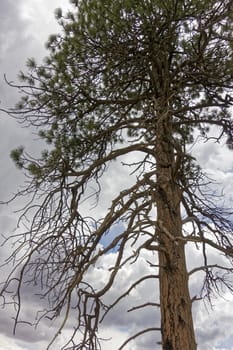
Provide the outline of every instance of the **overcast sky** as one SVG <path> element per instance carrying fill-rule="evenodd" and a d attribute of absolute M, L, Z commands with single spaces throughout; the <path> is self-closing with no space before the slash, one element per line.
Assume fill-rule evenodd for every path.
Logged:
<path fill-rule="evenodd" d="M 17 99 L 17 92 L 6 85 L 3 77 L 5 73 L 8 80 L 17 82 L 17 74 L 24 66 L 26 59 L 34 56 L 39 62 L 46 53 L 44 44 L 49 34 L 55 33 L 59 30 L 54 18 L 54 8 L 61 7 L 66 9 L 70 6 L 68 0 L 0 0 L 0 96 L 1 106 L 13 106 Z M 199 350 L 233 350 L 233 299 L 231 295 L 225 295 L 225 299 L 219 299 L 213 300 L 214 309 L 207 308 L 203 303 L 196 303 L 193 309 Z M 23 176 L 15 168 L 9 158 L 10 150 L 22 144 L 26 145 L 31 150 L 36 150 L 38 141 L 29 129 L 23 129 L 13 120 L 1 113 L 0 118 L 0 140 L 1 144 L 0 163 L 0 200 L 7 199 L 16 189 L 23 180 Z M 0 310 L 0 350 L 45 350 L 47 342 L 51 339 L 55 328 L 43 322 L 35 332 L 25 325 L 20 326 L 15 336 L 12 335 L 12 323 L 10 310 Z M 202 165 L 221 182 L 231 204 L 233 200 L 233 154 L 222 145 L 212 143 L 202 146 L 198 139 L 193 151 Z M 126 315 L 121 312 L 122 305 L 109 317 L 102 334 L 113 339 L 103 348 L 114 350 L 123 342 L 127 334 L 143 325 L 159 326 L 159 314 L 153 310 L 144 311 L 135 315 Z M 124 288 L 127 280 L 134 280 L 143 273 L 148 266 L 143 263 L 147 258 L 146 253 L 144 257 L 138 260 L 137 267 L 130 265 L 123 269 L 121 276 L 112 291 L 111 298 Z M 16 216 L 13 212 L 13 207 L 0 207 L 0 229 L 2 233 L 6 233 L 13 229 L 16 221 Z M 160 350 L 159 345 L 154 345 L 155 339 L 151 336 L 141 338 L 138 342 L 130 345 L 129 350 Z M 24 309 L 24 316 L 29 317 L 37 311 L 39 305 L 28 289 L 25 291 L 26 301 Z M 157 294 L 157 286 L 146 285 L 134 291 L 134 299 L 139 301 L 144 297 Z M 114 253 L 105 256 L 101 264 L 101 268 L 97 266 L 92 272 L 95 279 L 104 278 L 104 267 L 108 268 L 114 258 Z M 117 191 L 116 182 L 112 183 L 113 173 L 107 180 L 105 190 L 109 197 L 113 191 Z M 191 282 L 191 294 L 194 295 L 200 277 L 195 277 Z M 197 252 L 188 263 L 193 266 L 200 258 Z M 1 262 L 7 255 L 7 250 L 3 249 L 0 256 Z M 213 256 L 218 262 L 221 258 Z"/>

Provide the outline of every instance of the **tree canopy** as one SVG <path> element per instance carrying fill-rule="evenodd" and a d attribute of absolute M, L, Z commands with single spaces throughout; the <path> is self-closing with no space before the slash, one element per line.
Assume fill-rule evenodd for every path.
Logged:
<path fill-rule="evenodd" d="M 27 282 L 40 284 L 41 296 L 48 299 L 48 306 L 41 317 L 55 318 L 64 315 L 55 338 L 64 327 L 73 308 L 77 309 L 77 320 L 71 342 L 65 349 L 99 349 L 98 324 L 125 295 L 129 294 L 138 285 L 149 278 L 159 280 L 161 309 L 167 289 L 164 274 L 183 276 L 179 283 L 179 276 L 174 283 L 185 285 L 189 276 L 185 266 L 185 247 L 188 242 L 202 249 L 203 259 L 196 271 L 204 271 L 205 276 L 201 296 L 210 298 L 212 290 L 218 291 L 219 284 L 232 289 L 233 228 L 232 212 L 216 194 L 213 185 L 189 150 L 189 145 L 194 144 L 194 135 L 199 134 L 205 142 L 213 138 L 217 141 L 224 140 L 229 148 L 233 149 L 233 131 L 232 106 L 233 72 L 232 1 L 156 0 L 79 0 L 73 0 L 74 11 L 63 15 L 61 8 L 56 10 L 56 17 L 62 28 L 62 33 L 50 36 L 47 44 L 48 54 L 43 64 L 37 64 L 33 58 L 28 60 L 28 71 L 20 74 L 21 83 L 15 85 L 23 94 L 17 106 L 8 112 L 20 121 L 37 129 L 40 136 L 49 144 L 38 159 L 26 153 L 21 146 L 10 154 L 17 166 L 25 171 L 28 177 L 24 188 L 16 196 L 28 196 L 29 200 L 20 217 L 20 223 L 29 220 L 26 230 L 15 235 L 18 245 L 8 260 L 16 263 L 3 288 L 3 294 L 16 285 L 13 297 L 17 307 L 16 326 L 19 319 L 22 285 Z M 120 190 L 103 216 L 91 217 L 82 206 L 91 198 L 101 207 L 102 179 L 108 172 L 108 165 L 119 160 L 119 171 L 116 176 L 121 176 L 120 166 L 131 167 L 133 184 Z M 159 256 L 156 266 L 148 262 L 154 272 L 131 283 L 110 306 L 104 300 L 124 264 L 136 262 L 144 249 Z M 116 255 L 115 264 L 110 268 L 107 280 L 99 287 L 85 278 L 96 262 L 114 249 Z M 184 302 L 188 310 L 186 315 L 180 297 L 169 290 L 167 298 L 179 299 L 177 319 L 169 326 L 171 330 L 176 323 L 185 323 L 191 308 L 186 285 Z M 162 330 L 162 349 L 175 349 L 166 329 L 166 310 L 161 315 L 161 327 L 156 325 L 139 332 L 132 339 L 148 331 Z M 226 266 L 209 264 L 208 247 L 214 248 L 226 256 Z M 103 237 L 121 222 L 125 229 L 105 245 L 101 244 Z M 126 154 L 133 158 L 131 163 L 120 162 Z M 126 244 L 132 244 L 131 255 L 125 256 Z M 192 231 L 183 230 L 186 222 L 192 223 Z M 76 340 L 75 336 L 80 330 L 82 335 Z M 191 350 L 197 348 L 193 339 Z"/>

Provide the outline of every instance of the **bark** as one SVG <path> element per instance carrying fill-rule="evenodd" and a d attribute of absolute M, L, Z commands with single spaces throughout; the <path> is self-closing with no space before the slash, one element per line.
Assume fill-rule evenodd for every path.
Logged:
<path fill-rule="evenodd" d="M 159 271 L 160 285 L 161 325 L 162 337 L 162 346 L 163 350 L 196 350 L 196 346 L 193 323 L 190 297 L 188 283 L 188 278 L 185 255 L 185 247 L 183 241 L 178 239 L 182 237 L 181 202 L 181 197 L 182 193 L 173 170 L 176 169 L 177 154 L 172 139 L 172 128 L 169 120 L 169 116 L 161 117 L 157 125 L 158 129 L 157 136 L 156 153 L 157 175 L 157 235 L 160 246 L 159 259 L 160 273 Z"/>

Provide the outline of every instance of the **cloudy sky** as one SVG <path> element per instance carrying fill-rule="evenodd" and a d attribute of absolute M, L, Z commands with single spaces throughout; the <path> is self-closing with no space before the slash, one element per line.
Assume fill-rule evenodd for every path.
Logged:
<path fill-rule="evenodd" d="M 59 29 L 54 19 L 54 9 L 60 6 L 66 10 L 69 6 L 68 0 L 0 0 L 0 106 L 7 107 L 13 106 L 19 96 L 15 90 L 8 87 L 4 81 L 4 73 L 8 80 L 17 82 L 17 74 L 24 66 L 27 58 L 35 57 L 39 62 L 46 53 L 44 44 L 49 34 L 56 33 Z M 233 299 L 231 295 L 226 294 L 224 299 L 213 299 L 213 310 L 202 303 L 196 303 L 193 309 L 197 339 L 199 346 L 199 350 L 233 350 Z M 17 170 L 9 159 L 10 150 L 22 144 L 26 145 L 32 151 L 37 148 L 37 139 L 28 128 L 23 129 L 13 120 L 1 112 L 0 117 L 0 140 L 1 144 L 0 163 L 0 200 L 6 200 L 18 187 L 23 181 L 23 175 Z M 21 325 L 14 337 L 12 333 L 12 310 L 0 309 L 0 350 L 44 350 L 54 333 L 55 325 L 48 326 L 44 321 L 35 332 L 26 325 Z M 151 324 L 155 327 L 159 327 L 159 316 L 157 312 L 150 310 L 133 315 L 121 313 L 121 308 L 130 307 L 130 301 L 126 300 L 113 313 L 102 331 L 105 338 L 112 337 L 111 341 L 103 346 L 104 350 L 109 349 L 116 350 L 126 338 L 126 336 L 139 328 Z M 198 140 L 193 150 L 201 164 L 222 183 L 229 200 L 233 203 L 233 154 L 222 145 L 211 143 L 203 146 Z M 146 254 L 139 260 L 136 267 L 129 265 L 123 271 L 112 292 L 110 298 L 114 298 L 118 290 L 124 288 L 126 281 L 136 279 L 144 273 L 148 266 L 143 263 L 147 258 Z M 14 206 L 0 207 L 0 231 L 5 234 L 14 228 L 16 221 L 16 216 L 13 212 Z M 160 350 L 159 345 L 155 345 L 155 340 L 150 336 L 140 338 L 138 342 L 131 345 L 127 350 Z M 24 318 L 30 318 L 38 309 L 38 302 L 27 290 L 25 296 Z M 95 279 L 104 278 L 104 269 L 109 267 L 114 258 L 114 253 L 105 256 L 101 264 L 101 269 L 97 266 L 92 272 Z M 133 296 L 138 302 L 152 293 L 157 294 L 157 285 L 150 287 L 146 284 L 135 291 Z M 108 195 L 117 190 L 115 180 L 113 185 L 108 177 L 105 188 Z M 194 277 L 191 282 L 191 294 L 194 295 L 200 277 Z M 193 266 L 200 258 L 198 253 L 192 256 L 192 261 L 188 263 Z M 0 255 L 1 263 L 8 253 L 4 247 Z M 4 269 L 0 275 L 2 279 L 6 271 Z M 213 260 L 222 258 L 213 256 Z M 109 174 L 111 179 L 114 174 Z M 59 342 L 55 348 L 58 349 Z"/>

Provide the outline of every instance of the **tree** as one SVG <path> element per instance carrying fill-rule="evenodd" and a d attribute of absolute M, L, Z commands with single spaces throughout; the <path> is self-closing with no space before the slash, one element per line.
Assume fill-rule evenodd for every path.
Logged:
<path fill-rule="evenodd" d="M 161 324 L 140 331 L 123 344 L 121 349 L 131 340 L 149 331 L 161 331 L 162 350 L 196 349 L 196 344 L 191 310 L 192 300 L 189 291 L 189 275 L 202 270 L 205 276 L 200 297 L 211 299 L 211 291 L 219 292 L 219 286 L 233 288 L 231 275 L 233 271 L 232 211 L 226 207 L 213 189 L 212 180 L 208 178 L 188 149 L 188 145 L 194 144 L 194 134 L 199 133 L 205 142 L 212 138 L 218 141 L 224 139 L 229 148 L 233 147 L 233 122 L 230 109 L 233 104 L 232 25 L 232 1 L 156 0 L 135 1 L 131 0 L 72 0 L 76 10 L 65 15 L 58 9 L 55 14 L 63 30 L 62 34 L 51 36 L 48 42 L 49 55 L 41 66 L 32 59 L 28 60 L 28 73 L 20 73 L 21 85 L 14 85 L 24 93 L 17 107 L 8 112 L 20 121 L 39 129 L 39 134 L 49 145 L 38 160 L 30 156 L 21 147 L 11 153 L 18 167 L 24 170 L 30 179 L 16 197 L 27 196 L 31 198 L 20 216 L 20 223 L 29 218 L 30 227 L 14 236 L 18 244 L 8 260 L 16 263 L 2 288 L 2 295 L 7 295 L 14 285 L 13 299 L 17 309 L 15 326 L 19 320 L 22 287 L 24 283 L 40 284 L 42 296 L 48 299 L 48 306 L 42 316 L 54 319 L 60 315 L 64 318 L 52 342 L 65 326 L 73 307 L 77 312 L 77 324 L 67 349 L 99 349 L 98 328 L 101 321 L 119 302 L 137 286 L 149 279 L 159 281 L 160 301 L 153 304 L 160 307 Z M 129 164 L 121 163 L 131 168 L 134 181 L 131 187 L 122 189 L 113 199 L 110 206 L 103 217 L 87 217 L 82 204 L 90 198 L 101 204 L 102 178 L 107 175 L 108 165 L 128 154 L 134 160 Z M 131 283 L 109 306 L 104 301 L 122 267 L 128 262 L 135 263 L 145 249 L 158 257 L 158 263 L 147 262 L 155 272 Z M 91 267 L 114 248 L 116 252 L 115 264 L 110 268 L 107 280 L 98 288 L 86 278 Z M 187 272 L 185 250 L 188 244 L 202 249 L 203 258 L 199 267 Z M 210 264 L 208 257 L 208 246 L 222 253 L 226 259 L 226 265 Z M 124 230 L 105 245 L 101 245 L 103 236 L 119 223 L 124 224 Z M 125 256 L 126 244 L 132 244 L 131 255 Z M 133 309 L 139 309 L 152 304 L 148 302 Z M 187 221 L 192 227 L 192 231 L 184 228 Z M 83 338 L 74 339 L 80 330 Z"/>

